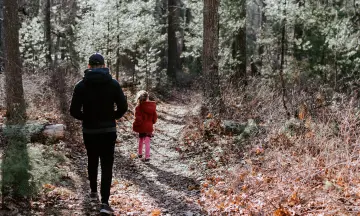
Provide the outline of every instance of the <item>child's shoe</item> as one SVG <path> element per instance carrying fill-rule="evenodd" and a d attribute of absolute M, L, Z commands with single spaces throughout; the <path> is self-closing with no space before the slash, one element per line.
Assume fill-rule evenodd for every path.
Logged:
<path fill-rule="evenodd" d="M 138 158 L 142 158 L 142 155 L 138 155 Z"/>

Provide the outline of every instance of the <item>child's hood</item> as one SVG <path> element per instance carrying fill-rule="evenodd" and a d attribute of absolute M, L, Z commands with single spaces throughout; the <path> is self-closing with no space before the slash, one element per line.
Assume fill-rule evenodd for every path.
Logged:
<path fill-rule="evenodd" d="M 152 114 L 156 112 L 156 103 L 152 101 L 148 101 L 141 103 L 141 106 L 140 107 L 143 112 L 150 114 Z"/>

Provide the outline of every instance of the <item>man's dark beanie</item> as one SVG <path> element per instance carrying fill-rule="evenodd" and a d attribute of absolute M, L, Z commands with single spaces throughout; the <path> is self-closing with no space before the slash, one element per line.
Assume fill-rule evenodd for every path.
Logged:
<path fill-rule="evenodd" d="M 98 65 L 105 65 L 104 57 L 100 54 L 98 53 L 94 53 L 96 54 L 91 55 L 89 59 L 89 65 L 93 65 L 91 66 Z"/>

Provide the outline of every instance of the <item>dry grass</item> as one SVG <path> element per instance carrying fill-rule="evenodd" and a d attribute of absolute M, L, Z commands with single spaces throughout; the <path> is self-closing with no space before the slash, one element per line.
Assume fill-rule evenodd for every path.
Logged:
<path fill-rule="evenodd" d="M 360 166 L 359 155 L 360 151 L 358 126 L 360 118 L 356 100 L 343 96 L 337 103 L 334 99 L 331 104 L 317 109 L 309 109 L 298 115 L 304 120 L 294 119 L 287 121 L 281 104 L 280 95 L 266 85 L 257 82 L 257 84 L 248 86 L 240 96 L 232 95 L 230 89 L 225 97 L 229 115 L 240 121 L 249 118 L 257 119 L 263 129 L 261 134 L 251 139 L 243 149 L 243 158 L 238 158 L 233 172 L 228 172 L 217 180 L 211 178 L 204 182 L 202 189 L 202 198 L 199 202 L 209 214 L 214 215 L 232 214 L 237 215 L 351 215 L 360 214 L 360 179 L 359 170 Z M 309 94 L 293 100 L 302 101 L 308 101 Z"/>

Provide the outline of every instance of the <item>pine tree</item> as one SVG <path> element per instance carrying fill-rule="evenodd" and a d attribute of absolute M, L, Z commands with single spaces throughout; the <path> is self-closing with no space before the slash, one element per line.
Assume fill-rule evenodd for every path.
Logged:
<path fill-rule="evenodd" d="M 0 73 L 4 72 L 3 71 L 4 63 L 3 58 L 4 60 L 4 39 L 3 22 L 3 0 L 0 0 Z"/>
<path fill-rule="evenodd" d="M 219 0 L 204 0 L 204 20 L 203 51 L 203 70 L 204 94 L 206 102 L 206 106 L 210 108 L 210 111 L 215 114 L 219 114 L 221 109 L 220 110 L 221 102 L 220 85 L 219 81 L 220 81 L 218 69 L 219 61 L 218 57 L 219 35 Z"/>
<path fill-rule="evenodd" d="M 19 122 L 25 120 L 25 104 L 23 87 L 22 78 L 22 67 L 20 58 L 19 45 L 19 20 L 17 12 L 18 10 L 18 5 L 17 1 L 9 0 L 4 0 L 4 30 L 5 52 L 5 58 L 6 80 L 5 78 L 6 86 L 6 95 L 7 115 L 9 122 Z"/>
<path fill-rule="evenodd" d="M 177 66 L 179 61 L 178 56 L 177 42 L 176 31 L 176 12 L 178 9 L 176 4 L 177 0 L 168 0 L 168 64 L 167 71 L 168 77 L 170 82 L 175 83 L 176 81 L 176 74 L 178 69 Z"/>

